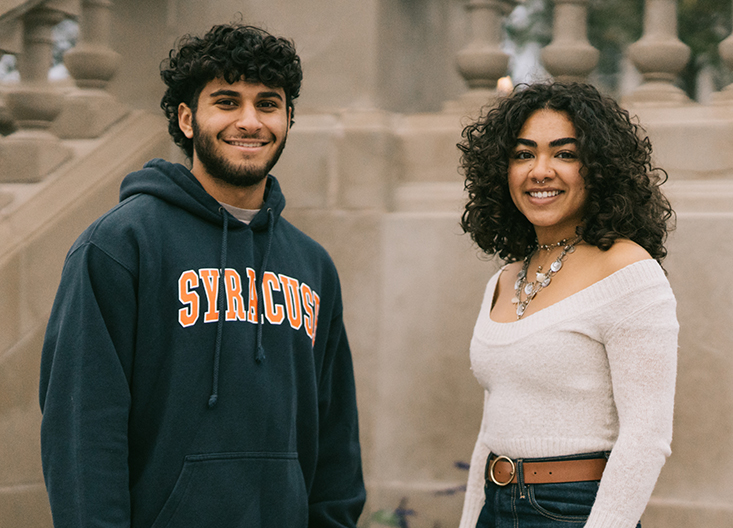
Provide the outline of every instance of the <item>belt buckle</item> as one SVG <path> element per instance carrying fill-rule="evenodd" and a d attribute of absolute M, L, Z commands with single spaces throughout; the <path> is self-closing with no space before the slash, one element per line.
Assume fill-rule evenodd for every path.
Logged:
<path fill-rule="evenodd" d="M 508 486 L 506 485 L 510 484 L 516 474 L 516 466 L 513 460 L 507 456 L 501 455 L 502 456 L 497 456 L 494 460 L 490 462 L 489 469 L 489 477 L 494 484 L 501 487 Z M 499 482 L 496 478 L 494 474 L 495 465 L 499 460 L 504 460 L 510 463 L 511 467 L 511 472 L 509 478 L 506 482 Z"/>

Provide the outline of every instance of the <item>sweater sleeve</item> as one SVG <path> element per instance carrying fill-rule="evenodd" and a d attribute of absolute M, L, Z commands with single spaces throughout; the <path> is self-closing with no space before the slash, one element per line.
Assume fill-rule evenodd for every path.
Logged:
<path fill-rule="evenodd" d="M 319 385 L 319 436 L 318 459 L 313 484 L 309 494 L 309 528 L 354 528 L 364 506 L 366 495 L 363 481 L 354 377 L 352 359 L 340 308 L 327 327 L 319 327 L 318 331 L 324 331 L 326 335 L 326 347 Z"/>
<path fill-rule="evenodd" d="M 465 499 L 459 528 L 474 528 L 476 525 L 485 500 L 484 487 L 484 472 L 489 450 L 482 438 L 488 424 L 484 413 L 480 430 L 473 452 L 471 460 Z M 486 407 L 486 403 L 488 399 L 488 391 L 484 391 L 484 410 Z"/>
<path fill-rule="evenodd" d="M 127 431 L 130 402 L 129 380 L 135 331 L 136 311 L 134 279 L 130 272 L 97 247 L 87 243 L 76 248 L 68 257 L 47 329 L 42 354 L 40 385 L 40 404 L 43 415 L 41 430 L 42 464 L 55 528 L 75 528 L 83 526 L 104 526 L 110 528 L 130 528 L 130 510 Z"/>
<path fill-rule="evenodd" d="M 601 481 L 597 497 L 585 528 L 632 528 L 636 526 L 650 497 L 662 467 L 670 454 L 677 354 L 678 325 L 676 317 L 676 302 L 666 280 L 658 286 L 643 292 L 645 300 L 653 299 L 611 327 L 605 337 L 605 345 L 610 369 L 614 401 L 618 412 L 619 432 Z"/>

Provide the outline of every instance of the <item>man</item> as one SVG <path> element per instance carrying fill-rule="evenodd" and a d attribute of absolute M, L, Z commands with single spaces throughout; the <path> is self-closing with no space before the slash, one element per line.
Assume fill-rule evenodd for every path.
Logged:
<path fill-rule="evenodd" d="M 343 323 L 339 281 L 333 264 L 324 249 L 279 216 L 285 203 L 276 178 L 268 175 L 284 148 L 302 78 L 300 62 L 292 43 L 253 27 L 234 25 L 213 27 L 203 38 L 187 37 L 171 55 L 161 74 L 168 88 L 162 101 L 172 137 L 192 161 L 191 170 L 156 158 L 123 180 L 120 203 L 90 226 L 70 249 L 46 334 L 41 367 L 42 451 L 44 474 L 56 527 L 159 528 L 354 527 L 365 500 L 359 446 L 353 368 Z"/>

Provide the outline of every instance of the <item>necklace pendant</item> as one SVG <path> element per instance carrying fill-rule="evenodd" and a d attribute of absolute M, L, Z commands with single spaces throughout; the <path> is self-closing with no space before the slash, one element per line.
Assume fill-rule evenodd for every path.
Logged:
<path fill-rule="evenodd" d="M 551 277 L 546 277 L 542 282 L 541 284 L 542 288 L 546 288 L 551 282 Z"/>
<path fill-rule="evenodd" d="M 518 305 L 516 310 L 517 318 L 519 319 L 523 315 L 526 308 L 526 305 L 522 303 Z"/>
<path fill-rule="evenodd" d="M 542 273 L 538 271 L 536 274 L 536 281 L 540 283 L 544 282 L 544 281 L 546 278 L 547 277 L 545 273 Z"/>
<path fill-rule="evenodd" d="M 527 283 L 524 288 L 524 291 L 526 295 L 530 295 L 533 291 L 533 283 Z"/>
<path fill-rule="evenodd" d="M 559 258 L 553 262 L 550 267 L 551 271 L 556 273 L 561 269 L 563 264 L 561 258 Z"/>
<path fill-rule="evenodd" d="M 512 303 L 514 304 L 518 304 L 520 301 L 518 297 L 516 296 L 514 296 L 511 300 Z"/>

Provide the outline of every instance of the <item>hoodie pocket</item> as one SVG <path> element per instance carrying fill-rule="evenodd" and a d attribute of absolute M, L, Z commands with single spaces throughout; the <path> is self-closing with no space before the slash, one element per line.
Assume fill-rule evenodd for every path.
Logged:
<path fill-rule="evenodd" d="M 255 528 L 306 527 L 308 523 L 308 500 L 301 468 L 295 452 L 273 453 L 257 453 L 223 453 L 187 456 L 178 481 L 151 528 Z"/>

